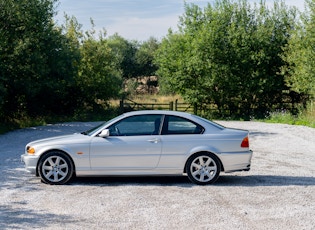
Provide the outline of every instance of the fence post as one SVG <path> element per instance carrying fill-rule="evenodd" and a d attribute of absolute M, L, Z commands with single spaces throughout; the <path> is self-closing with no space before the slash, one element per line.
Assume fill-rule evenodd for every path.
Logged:
<path fill-rule="evenodd" d="M 175 102 L 175 111 L 177 111 L 178 103 L 178 99 L 176 99 Z"/>
<path fill-rule="evenodd" d="M 194 109 L 193 107 L 194 111 L 194 114 L 197 115 L 197 103 L 194 103 L 193 105 Z"/>
<path fill-rule="evenodd" d="M 124 100 L 122 99 L 121 98 L 120 103 L 119 110 L 121 114 L 124 113 Z"/>
<path fill-rule="evenodd" d="M 173 108 L 173 102 L 172 100 L 169 104 L 169 110 L 171 110 L 172 112 Z"/>

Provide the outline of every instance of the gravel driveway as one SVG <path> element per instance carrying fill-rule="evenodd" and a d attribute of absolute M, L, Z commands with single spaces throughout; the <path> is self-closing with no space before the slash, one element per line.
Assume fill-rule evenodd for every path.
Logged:
<path fill-rule="evenodd" d="M 228 174 L 223 173 L 218 181 L 214 185 L 206 186 L 198 186 L 191 183 L 186 177 L 86 178 L 76 179 L 68 185 L 60 186 L 53 186 L 42 184 L 39 179 L 25 172 L 19 156 L 24 152 L 24 146 L 30 141 L 46 137 L 84 131 L 98 123 L 68 123 L 23 129 L 14 131 L 0 136 L 0 229 L 139 229 L 243 229 L 315 229 L 315 129 L 301 126 L 295 126 L 279 124 L 269 124 L 258 122 L 218 122 L 226 126 L 250 130 L 250 142 L 251 148 L 254 152 L 251 171 Z"/>

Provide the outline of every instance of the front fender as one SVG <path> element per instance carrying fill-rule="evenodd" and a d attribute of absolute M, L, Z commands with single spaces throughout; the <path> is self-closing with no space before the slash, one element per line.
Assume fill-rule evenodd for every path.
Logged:
<path fill-rule="evenodd" d="M 90 149 L 89 150 L 89 145 L 83 144 L 81 145 L 68 146 L 62 145 L 49 146 L 47 147 L 41 148 L 37 154 L 40 155 L 40 158 L 46 153 L 53 151 L 61 151 L 65 153 L 70 157 L 74 164 L 75 170 L 77 171 L 86 170 L 91 168 L 90 165 L 89 153 Z"/>

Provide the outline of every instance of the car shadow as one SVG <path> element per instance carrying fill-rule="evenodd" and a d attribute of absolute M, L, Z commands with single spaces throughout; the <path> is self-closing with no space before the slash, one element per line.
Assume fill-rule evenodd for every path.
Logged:
<path fill-rule="evenodd" d="M 250 131 L 249 133 L 250 137 L 254 137 L 258 136 L 262 137 L 260 136 L 268 136 L 268 137 L 273 135 L 277 135 L 277 133 L 267 132 L 254 131 Z"/>
<path fill-rule="evenodd" d="M 187 177 L 183 176 L 157 176 L 153 177 L 89 177 L 73 178 L 69 185 L 88 185 L 111 186 L 123 186 L 127 185 L 146 186 L 167 186 L 186 187 L 190 187 L 199 186 L 192 183 Z M 244 176 L 226 175 L 222 175 L 214 184 L 209 186 L 239 186 L 248 187 L 271 186 L 315 186 L 315 177 L 302 177 L 288 176 L 266 175 L 254 175 Z"/>
<path fill-rule="evenodd" d="M 79 177 L 73 178 L 69 184 L 72 185 L 89 185 L 112 186 L 123 186 L 127 185 L 148 186 L 168 186 L 187 187 L 191 187 L 195 185 L 189 181 L 188 177 L 182 176 L 137 176 L 133 177 L 119 176 L 117 177 Z"/>
<path fill-rule="evenodd" d="M 276 186 L 274 187 L 283 186 L 315 186 L 315 177 L 292 176 L 267 175 L 257 175 L 239 176 L 225 175 L 220 177 L 218 181 L 216 183 L 217 186 L 245 186 L 249 187 L 268 186 Z"/>

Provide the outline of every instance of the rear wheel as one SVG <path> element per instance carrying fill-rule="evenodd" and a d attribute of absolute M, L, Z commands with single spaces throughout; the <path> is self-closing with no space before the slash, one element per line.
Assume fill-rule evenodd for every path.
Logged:
<path fill-rule="evenodd" d="M 196 184 L 203 185 L 214 183 L 218 178 L 221 170 L 221 166 L 219 161 L 214 155 L 209 153 L 202 152 L 200 153 L 195 154 L 188 159 L 186 166 L 186 170 L 188 177 L 192 182 Z"/>
<path fill-rule="evenodd" d="M 71 160 L 67 155 L 62 152 L 56 151 L 52 152 L 50 152 L 44 155 L 41 159 L 38 166 L 38 172 L 43 182 L 48 184 L 57 185 L 64 184 L 68 182 L 71 178 L 73 174 L 74 170 L 74 168 L 73 164 Z"/>

